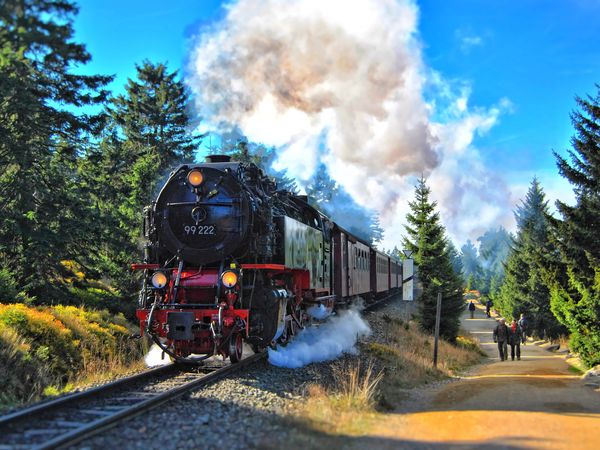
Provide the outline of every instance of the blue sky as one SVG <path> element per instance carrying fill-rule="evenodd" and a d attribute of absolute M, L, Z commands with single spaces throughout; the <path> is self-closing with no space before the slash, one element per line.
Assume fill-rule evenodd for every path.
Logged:
<path fill-rule="evenodd" d="M 532 0 L 508 1 L 485 0 L 466 0 L 441 2 L 428 0 L 419 2 L 421 13 L 420 29 L 425 47 L 425 56 L 428 63 L 449 78 L 468 80 L 472 85 L 471 104 L 488 105 L 497 101 L 499 97 L 506 97 L 513 103 L 514 111 L 502 118 L 500 123 L 480 141 L 481 148 L 500 151 L 483 152 L 492 164 L 508 170 L 518 169 L 522 165 L 533 169 L 553 167 L 553 160 L 549 155 L 549 149 L 563 150 L 568 146 L 572 130 L 568 115 L 576 107 L 574 97 L 596 92 L 593 84 L 600 82 L 600 1 Z"/>
<path fill-rule="evenodd" d="M 551 198 L 569 198 L 568 187 L 557 174 L 552 149 L 564 153 L 573 132 L 568 113 L 575 108 L 574 96 L 595 93 L 594 83 L 600 82 L 600 0 L 523 0 L 515 1 L 483 0 L 415 1 L 419 11 L 417 32 L 424 64 L 456 89 L 463 88 L 468 92 L 468 104 L 471 112 L 487 111 L 501 103 L 505 105 L 491 128 L 474 132 L 473 145 L 487 168 L 505 179 L 517 197 L 522 196 L 532 176 L 537 175 Z M 93 58 L 84 70 L 90 73 L 115 74 L 117 78 L 111 87 L 116 92 L 122 90 L 127 78 L 135 75 L 134 65 L 146 58 L 158 62 L 168 62 L 169 68 L 187 72 L 190 51 L 197 35 L 222 19 L 226 13 L 218 0 L 178 0 L 169 4 L 160 0 L 128 1 L 104 0 L 80 0 L 80 11 L 75 23 L 76 39 L 86 45 Z"/>

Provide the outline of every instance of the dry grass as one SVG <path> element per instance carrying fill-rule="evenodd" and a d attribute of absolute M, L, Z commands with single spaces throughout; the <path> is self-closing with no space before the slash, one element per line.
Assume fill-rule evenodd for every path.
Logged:
<path fill-rule="evenodd" d="M 316 432 L 321 437 L 313 436 L 316 440 L 334 434 L 359 435 L 371 427 L 384 411 L 396 409 L 406 397 L 410 389 L 423 384 L 453 376 L 480 361 L 483 353 L 479 347 L 477 340 L 462 331 L 455 345 L 440 340 L 437 369 L 433 367 L 433 338 L 421 332 L 415 323 L 405 323 L 399 316 L 384 316 L 384 323 L 382 329 L 384 339 L 379 342 L 360 343 L 361 355 L 370 357 L 371 361 L 365 368 L 358 363 L 341 365 L 334 369 L 331 386 L 312 385 L 307 389 L 306 402 L 293 412 L 293 418 L 305 425 L 306 433 Z"/>
<path fill-rule="evenodd" d="M 373 356 L 381 367 L 385 367 L 385 376 L 380 388 L 380 406 L 385 409 L 392 409 L 398 405 L 406 395 L 405 390 L 420 385 L 452 376 L 478 362 L 483 354 L 476 339 L 463 332 L 457 339 L 456 345 L 442 340 L 439 341 L 438 352 L 438 367 L 433 367 L 433 354 L 434 340 L 432 336 L 422 333 L 415 323 L 405 323 L 398 317 L 386 316 L 384 321 L 383 330 L 385 338 L 383 342 L 373 342 L 363 345 L 363 351 Z"/>
<path fill-rule="evenodd" d="M 374 405 L 374 398 L 377 386 L 383 378 L 383 372 L 375 374 L 372 364 L 368 365 L 366 370 L 361 371 L 360 361 L 355 364 L 334 370 L 334 379 L 337 387 L 337 391 L 334 395 L 338 406 L 341 408 L 359 410 L 372 409 Z"/>
<path fill-rule="evenodd" d="M 307 425 L 311 429 L 329 433 L 360 434 L 370 425 L 377 415 L 375 409 L 377 388 L 383 377 L 383 372 L 375 373 L 373 366 L 369 364 L 366 368 L 361 367 L 360 362 L 348 364 L 335 368 L 333 374 L 334 384 L 328 389 L 318 385 L 310 385 L 307 390 L 307 401 L 295 412 L 295 416 Z"/>

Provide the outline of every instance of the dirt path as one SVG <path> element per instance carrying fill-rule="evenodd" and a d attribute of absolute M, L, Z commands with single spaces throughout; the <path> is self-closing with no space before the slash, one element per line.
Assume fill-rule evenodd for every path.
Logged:
<path fill-rule="evenodd" d="M 463 318 L 463 326 L 479 338 L 490 360 L 459 381 L 428 391 L 417 406 L 397 414 L 392 414 L 371 432 L 369 438 L 385 444 L 380 447 L 393 448 L 396 441 L 399 447 L 418 448 L 553 449 L 600 449 L 600 393 L 584 385 L 579 376 L 572 372 L 561 354 L 552 353 L 533 343 L 521 346 L 522 356 L 520 361 L 501 361 L 491 335 L 496 320 L 486 318 L 483 310 L 478 309 L 474 319 Z"/>

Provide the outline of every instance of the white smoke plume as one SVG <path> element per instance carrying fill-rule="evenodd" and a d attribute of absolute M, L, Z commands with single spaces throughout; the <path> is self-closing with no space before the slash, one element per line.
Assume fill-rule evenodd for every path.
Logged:
<path fill-rule="evenodd" d="M 361 206 L 379 211 L 387 237 L 384 246 L 392 247 L 397 241 L 407 209 L 407 201 L 412 199 L 415 176 L 429 176 L 434 196 L 439 200 L 445 222 L 451 221 L 465 198 L 485 205 L 498 187 L 469 183 L 472 173 L 485 181 L 493 181 L 477 156 L 474 160 L 466 157 L 467 152 L 476 153 L 471 144 L 475 134 L 487 131 L 496 121 L 503 108 L 492 108 L 487 111 L 470 111 L 467 105 L 468 95 L 454 95 L 439 75 L 425 66 L 417 33 L 418 9 L 412 0 L 239 0 L 229 3 L 224 20 L 200 35 L 193 51 L 188 82 L 195 95 L 196 105 L 209 130 L 226 131 L 237 126 L 250 140 L 279 148 L 274 168 L 285 169 L 302 184 L 312 177 L 319 162 L 324 162 L 331 175 Z M 426 87 L 432 87 L 445 102 L 454 97 L 448 114 L 443 114 L 435 100 L 424 101 Z M 486 219 L 495 224 L 504 221 L 502 205 L 495 203 L 500 209 L 487 211 Z M 451 234 L 465 231 L 462 223 L 449 226 Z"/>
<path fill-rule="evenodd" d="M 331 311 L 322 304 L 318 304 L 320 305 L 315 305 L 311 306 L 307 309 L 307 313 L 313 318 L 319 320 L 323 320 L 327 318 L 331 315 Z"/>
<path fill-rule="evenodd" d="M 337 315 L 333 316 L 326 322 L 318 326 L 309 327 L 301 331 L 295 339 L 285 347 L 278 346 L 275 350 L 268 349 L 269 362 L 275 366 L 291 368 L 298 368 L 314 362 L 326 361 L 336 359 L 344 353 L 356 353 L 355 345 L 358 339 L 371 333 L 370 327 L 361 316 L 359 310 L 355 308 L 343 311 Z"/>
<path fill-rule="evenodd" d="M 163 356 L 163 352 L 157 344 L 153 344 L 150 349 L 149 352 L 145 355 L 144 360 L 148 368 L 149 367 L 155 367 L 169 364 L 171 361 L 169 356 L 165 354 Z"/>

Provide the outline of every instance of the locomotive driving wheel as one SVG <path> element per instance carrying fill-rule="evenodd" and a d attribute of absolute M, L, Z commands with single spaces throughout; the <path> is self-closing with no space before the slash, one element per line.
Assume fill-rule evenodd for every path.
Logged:
<path fill-rule="evenodd" d="M 232 336 L 229 342 L 229 355 L 231 363 L 235 363 L 239 362 L 242 358 L 243 348 L 243 341 L 242 334 L 236 331 Z"/>
<path fill-rule="evenodd" d="M 290 327 L 290 335 L 293 339 L 304 327 L 304 315 L 302 310 L 299 306 L 294 312 L 291 318 Z"/>

